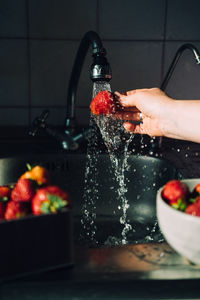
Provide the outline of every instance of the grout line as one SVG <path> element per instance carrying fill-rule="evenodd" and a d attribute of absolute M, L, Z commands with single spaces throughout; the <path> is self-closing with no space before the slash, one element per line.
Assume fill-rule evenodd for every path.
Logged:
<path fill-rule="evenodd" d="M 165 54 L 166 38 L 167 22 L 168 6 L 168 0 L 165 0 L 165 8 L 164 21 L 163 38 L 162 52 L 161 59 L 161 71 L 160 86 L 161 86 L 164 76 L 164 72 L 165 58 Z"/>
<path fill-rule="evenodd" d="M 96 4 L 96 25 L 97 33 L 100 34 L 99 30 L 100 31 L 99 13 L 99 0 L 95 0 L 97 1 Z"/>
<path fill-rule="evenodd" d="M 29 11 L 29 0 L 26 0 L 26 5 L 27 21 L 26 19 L 27 25 L 27 53 L 28 75 L 28 122 L 30 127 L 31 122 L 31 101 L 32 103 L 31 94 L 31 60 L 30 55 L 31 57 L 30 48 L 30 37 L 29 39 L 30 33 L 30 28 Z"/>
<path fill-rule="evenodd" d="M 34 105 L 30 107 L 35 108 L 37 109 L 38 108 L 55 108 L 62 109 L 66 107 L 65 105 Z M 29 108 L 29 105 L 0 105 L 0 108 L 14 108 L 25 109 Z"/>
<path fill-rule="evenodd" d="M 27 39 L 31 41 L 31 40 L 36 41 L 80 41 L 80 38 L 53 38 L 55 37 L 50 38 L 30 37 L 10 37 L 6 36 L 4 37 L 0 37 L 0 40 L 27 40 Z M 128 39 L 106 38 L 101 39 L 104 41 L 117 42 L 163 42 L 163 38 L 161 39 Z M 200 42 L 200 39 L 165 39 L 166 42 Z"/>

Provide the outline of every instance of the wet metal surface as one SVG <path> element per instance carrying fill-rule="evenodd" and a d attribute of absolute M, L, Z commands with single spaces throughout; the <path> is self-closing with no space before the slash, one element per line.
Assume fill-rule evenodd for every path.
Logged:
<path fill-rule="evenodd" d="M 91 249 L 83 248 L 77 248 L 76 258 L 77 257 L 76 265 L 72 271 L 73 277 L 77 280 L 104 280 L 108 281 L 119 280 L 121 281 L 126 280 L 134 280 L 138 279 L 143 280 L 152 280 L 190 279 L 195 279 L 200 278 L 200 266 L 193 265 L 174 251 L 167 243 L 163 242 L 164 243 L 153 243 L 133 245 L 128 245 L 113 247 L 89 248 Z"/>

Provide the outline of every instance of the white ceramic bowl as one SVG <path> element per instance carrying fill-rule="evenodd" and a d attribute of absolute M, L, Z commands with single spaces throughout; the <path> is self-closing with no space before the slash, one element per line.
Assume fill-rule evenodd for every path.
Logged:
<path fill-rule="evenodd" d="M 157 217 L 160 228 L 166 240 L 173 249 L 180 254 L 185 257 L 190 261 L 195 264 L 200 264 L 200 217 L 190 215 L 183 212 L 177 210 L 173 208 L 164 201 L 161 196 L 161 192 L 163 188 L 160 188 L 157 194 Z M 189 189 L 191 190 L 195 187 L 197 183 L 200 183 L 200 179 L 187 179 L 182 181 L 188 185 Z"/>

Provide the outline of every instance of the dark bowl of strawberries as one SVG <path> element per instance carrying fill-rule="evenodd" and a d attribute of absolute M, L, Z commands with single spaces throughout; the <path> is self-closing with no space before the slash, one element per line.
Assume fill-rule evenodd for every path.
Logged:
<path fill-rule="evenodd" d="M 0 276 L 0 281 L 24 275 L 43 271 L 60 267 L 64 267 L 73 265 L 73 222 L 71 206 L 71 199 L 68 192 L 53 183 L 50 177 L 49 171 L 44 167 L 40 165 L 35 165 L 23 173 L 14 184 L 0 185 L 0 230 L 1 240 L 0 255 L 5 258 L 1 261 Z"/>
<path fill-rule="evenodd" d="M 196 264 L 200 264 L 200 192 L 200 179 L 185 179 L 183 180 L 171 180 L 165 184 L 162 188 L 160 188 L 157 194 L 157 217 L 159 226 L 166 240 L 173 249 L 181 255 L 188 259 L 192 263 Z"/>

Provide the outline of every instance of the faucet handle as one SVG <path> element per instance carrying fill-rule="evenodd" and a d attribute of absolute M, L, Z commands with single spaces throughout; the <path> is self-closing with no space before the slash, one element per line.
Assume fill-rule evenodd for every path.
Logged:
<path fill-rule="evenodd" d="M 35 118 L 32 123 L 32 127 L 29 132 L 29 135 L 33 136 L 37 136 L 36 135 L 38 132 L 40 128 L 45 128 L 46 126 L 46 119 L 48 118 L 49 114 L 49 110 L 44 110 L 40 116 Z"/>

